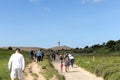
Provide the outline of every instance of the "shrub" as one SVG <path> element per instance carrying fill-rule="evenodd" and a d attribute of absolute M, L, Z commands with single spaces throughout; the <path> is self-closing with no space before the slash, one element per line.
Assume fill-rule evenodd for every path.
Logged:
<path fill-rule="evenodd" d="M 13 50 L 12 47 L 8 47 L 8 50 Z"/>

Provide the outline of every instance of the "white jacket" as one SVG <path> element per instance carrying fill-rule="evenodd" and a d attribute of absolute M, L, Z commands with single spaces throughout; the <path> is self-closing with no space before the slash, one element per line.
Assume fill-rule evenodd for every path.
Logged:
<path fill-rule="evenodd" d="M 14 69 L 17 68 L 24 70 L 25 64 L 23 55 L 20 53 L 16 53 L 12 54 L 12 55 L 9 60 L 8 65 L 8 69 L 11 69 L 11 65 L 13 70 Z"/>

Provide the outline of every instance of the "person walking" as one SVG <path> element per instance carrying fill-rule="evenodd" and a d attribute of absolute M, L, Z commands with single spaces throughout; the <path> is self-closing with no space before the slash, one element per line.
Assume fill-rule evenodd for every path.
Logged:
<path fill-rule="evenodd" d="M 64 60 L 63 54 L 62 56 L 61 54 L 59 58 L 60 62 L 63 62 Z"/>
<path fill-rule="evenodd" d="M 73 55 L 70 55 L 69 57 L 71 65 L 72 68 L 74 63 L 74 59 Z"/>
<path fill-rule="evenodd" d="M 12 72 L 10 74 L 11 80 L 16 80 L 14 79 L 18 78 L 18 80 L 22 80 L 22 71 L 24 71 L 25 65 L 24 56 L 20 53 L 20 49 L 18 48 L 16 48 L 15 53 L 12 54 L 9 60 L 8 65 L 8 69 Z"/>
<path fill-rule="evenodd" d="M 65 71 L 68 72 L 70 63 L 69 58 L 70 57 L 66 57 L 65 60 Z"/>
<path fill-rule="evenodd" d="M 41 50 L 41 60 L 39 61 L 43 61 L 44 55 L 43 51 L 44 52 L 45 51 Z"/>
<path fill-rule="evenodd" d="M 63 61 L 61 61 L 60 64 L 61 72 L 63 72 Z"/>
<path fill-rule="evenodd" d="M 60 55 L 59 60 L 60 58 L 60 64 L 61 72 L 63 72 L 63 62 L 64 58 L 63 55 Z"/>
<path fill-rule="evenodd" d="M 34 54 L 33 48 L 32 50 L 31 48 L 30 55 L 30 59 L 33 60 Z"/>
<path fill-rule="evenodd" d="M 56 58 L 56 53 L 53 51 L 51 55 L 52 56 L 52 60 L 54 60 L 55 62 Z"/>
<path fill-rule="evenodd" d="M 37 62 L 40 62 L 41 61 L 42 53 L 40 50 L 38 50 L 36 55 L 37 57 Z"/>
<path fill-rule="evenodd" d="M 34 55 L 34 59 L 36 63 L 37 61 L 37 50 L 35 50 Z"/>

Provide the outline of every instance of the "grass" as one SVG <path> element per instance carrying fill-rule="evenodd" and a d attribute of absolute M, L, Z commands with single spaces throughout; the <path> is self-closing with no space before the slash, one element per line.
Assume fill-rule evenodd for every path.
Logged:
<path fill-rule="evenodd" d="M 94 59 L 93 56 L 80 56 L 76 57 L 76 63 L 77 65 L 82 67 L 94 74 L 97 74 L 95 75 L 100 76 L 104 78 L 104 80 L 120 80 L 120 74 L 119 76 L 120 72 L 120 56 L 102 56 L 98 55 L 100 56 L 96 55 L 98 56 L 94 56 Z"/>
<path fill-rule="evenodd" d="M 51 60 L 45 59 L 44 61 L 40 62 L 41 68 L 43 68 L 43 72 L 42 73 L 46 79 L 46 80 L 50 80 L 50 79 L 54 77 L 52 76 L 57 76 L 55 77 L 59 80 L 65 80 L 64 76 L 60 75 L 56 69 L 55 70 L 51 62 L 49 61 Z"/>
<path fill-rule="evenodd" d="M 34 80 L 37 80 L 38 79 L 38 75 L 35 73 L 30 74 L 33 76 Z"/>

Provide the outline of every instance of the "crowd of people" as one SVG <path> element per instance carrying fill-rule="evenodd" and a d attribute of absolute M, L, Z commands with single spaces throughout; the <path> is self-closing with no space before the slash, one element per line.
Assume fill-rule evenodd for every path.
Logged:
<path fill-rule="evenodd" d="M 20 49 L 18 48 L 16 48 L 15 53 L 12 54 L 9 60 L 8 64 L 8 68 L 11 72 L 10 77 L 11 75 L 11 80 L 15 80 L 15 79 L 17 75 L 18 80 L 22 80 L 22 72 L 23 72 L 25 67 L 25 63 L 24 56 L 20 53 Z M 69 70 L 69 68 L 70 64 L 72 68 L 73 67 L 74 61 L 74 56 L 70 54 L 66 54 L 64 55 L 60 54 L 60 55 L 57 53 L 59 52 L 52 51 L 51 55 L 50 56 L 51 60 L 54 61 L 56 60 L 56 55 L 58 55 L 59 55 L 60 65 L 61 71 L 62 73 L 63 71 L 63 66 L 65 66 L 65 71 L 68 72 Z M 35 60 L 37 63 L 43 61 L 44 54 L 40 49 L 36 50 L 31 49 L 29 53 L 30 57 L 31 60 Z"/>
<path fill-rule="evenodd" d="M 34 51 L 33 48 L 30 52 L 30 58 L 31 60 L 35 60 L 37 62 L 43 61 L 44 53 L 39 49 Z"/>
<path fill-rule="evenodd" d="M 60 55 L 59 60 L 60 58 L 60 64 L 61 72 L 63 72 L 63 66 L 65 66 L 65 71 L 68 72 L 69 70 L 69 68 L 70 64 L 72 68 L 73 67 L 74 61 L 74 56 L 70 54 L 66 54 L 64 55 Z"/>

